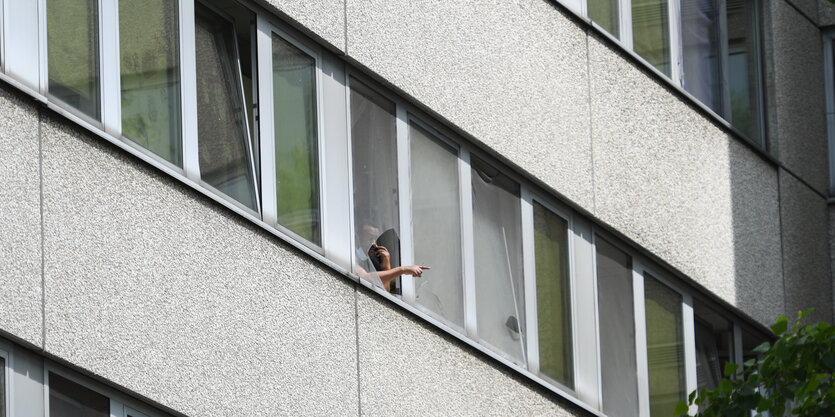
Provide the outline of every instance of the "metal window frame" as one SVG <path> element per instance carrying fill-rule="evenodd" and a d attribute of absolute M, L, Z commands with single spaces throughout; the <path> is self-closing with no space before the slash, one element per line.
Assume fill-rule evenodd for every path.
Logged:
<path fill-rule="evenodd" d="M 4 43 L 3 48 L 3 72 L 15 81 L 15 86 L 34 96 L 41 95 L 41 67 L 42 10 L 46 3 L 42 0 L 35 1 L 29 0 L 3 0 L 3 23 L 2 27 Z M 5 42 L 5 39 L 11 39 L 14 33 L 15 42 Z"/>
<path fill-rule="evenodd" d="M 323 183 L 327 175 L 327 167 L 321 162 L 325 159 L 324 150 L 324 117 L 321 117 L 323 105 L 322 80 L 322 52 L 299 41 L 284 30 L 266 19 L 261 14 L 257 14 L 257 59 L 258 97 L 258 122 L 257 129 L 261 131 L 258 136 L 261 176 L 261 211 L 263 221 L 319 253 L 324 255 L 325 230 L 328 224 L 324 215 L 325 197 Z M 281 197 L 277 195 L 276 187 L 275 132 L 273 82 L 272 38 L 274 34 L 314 60 L 315 66 L 314 88 L 315 92 L 316 132 L 318 183 L 320 238 L 323 244 L 318 244 L 307 239 L 279 223 L 276 204 Z"/>

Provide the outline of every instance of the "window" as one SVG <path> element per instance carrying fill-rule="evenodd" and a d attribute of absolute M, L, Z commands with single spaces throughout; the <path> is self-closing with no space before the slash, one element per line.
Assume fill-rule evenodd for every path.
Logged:
<path fill-rule="evenodd" d="M 412 122 L 409 128 L 411 180 L 412 224 L 414 232 L 414 258 L 418 263 L 432 267 L 415 281 L 415 299 L 417 304 L 432 315 L 438 317 L 460 329 L 464 327 L 464 300 L 461 229 L 458 158 L 458 150 Z"/>
<path fill-rule="evenodd" d="M 635 328 L 632 273 L 632 260 L 630 256 L 599 237 L 596 238 L 596 256 L 598 289 L 600 357 L 603 411 L 610 415 L 638 415 L 638 399 Z"/>
<path fill-rule="evenodd" d="M 634 51 L 643 57 L 658 70 L 668 76 L 671 75 L 669 18 L 667 0 L 632 0 L 632 15 L 633 47 Z"/>
<path fill-rule="evenodd" d="M 223 16 L 208 6 L 195 3 L 195 14 L 197 71 L 198 146 L 200 175 L 204 182 L 253 211 L 259 211 L 259 201 L 256 184 L 253 140 L 250 135 L 251 102 L 244 93 L 245 89 L 241 66 L 242 60 L 239 54 L 238 30 L 233 15 L 228 17 Z M 238 8 L 226 12 L 247 13 Z"/>
<path fill-rule="evenodd" d="M 723 316 L 697 302 L 694 303 L 695 327 L 697 384 L 699 389 L 714 389 L 718 387 L 719 383 L 724 376 L 724 368 L 726 364 L 734 361 L 734 338 L 733 323 Z"/>
<path fill-rule="evenodd" d="M 597 23 L 616 38 L 620 38 L 619 21 L 619 0 L 588 0 L 587 6 L 589 18 Z"/>
<path fill-rule="evenodd" d="M 568 259 L 568 222 L 539 203 L 535 201 L 533 205 L 534 221 L 536 277 L 536 290 L 539 350 L 539 364 L 540 372 L 569 387 L 573 387 L 573 377 L 571 311 L 571 304 Z"/>
<path fill-rule="evenodd" d="M 354 255 L 356 271 L 361 277 L 388 290 L 392 290 L 391 282 L 398 277 L 392 274 L 400 264 L 399 217 L 395 104 L 355 79 L 350 78 L 350 108 L 351 128 L 355 251 Z"/>
<path fill-rule="evenodd" d="M 119 8 L 122 135 L 177 166 L 182 168 L 182 144 L 180 123 L 179 22 L 179 6 L 177 0 L 151 0 L 143 2 L 120 0 Z"/>
<path fill-rule="evenodd" d="M 491 347 L 506 355 L 520 365 L 527 366 L 526 353 L 524 290 L 522 255 L 520 185 L 493 167 L 474 156 L 471 160 L 472 179 L 473 228 L 475 247 L 475 273 L 477 324 L 477 336 Z"/>
<path fill-rule="evenodd" d="M 727 1 L 728 53 L 728 59 L 730 106 L 730 112 L 727 116 L 734 127 L 749 137 L 759 141 L 761 134 L 761 125 L 759 63 L 759 40 L 758 35 L 756 5 L 753 1 L 737 0 Z"/>
<path fill-rule="evenodd" d="M 100 94 L 98 0 L 47 0 L 47 13 L 48 87 L 50 95 L 96 120 L 100 120 Z"/>
<path fill-rule="evenodd" d="M 49 403 L 49 417 L 110 417 L 110 400 L 109 398 L 83 386 L 67 379 L 53 372 L 49 372 L 48 377 Z"/>
<path fill-rule="evenodd" d="M 661 283 L 645 272 L 644 286 L 647 345 L 647 355 L 650 402 L 650 414 L 654 416 L 673 416 L 677 401 L 686 401 L 687 395 L 686 388 L 683 339 L 682 298 L 680 294 Z"/>
<path fill-rule="evenodd" d="M 272 38 L 273 89 L 276 186 L 277 205 L 276 210 L 278 223 L 307 240 L 321 246 L 321 231 L 319 185 L 316 77 L 317 69 L 315 58 L 273 33 Z"/>
<path fill-rule="evenodd" d="M 718 0 L 681 0 L 681 7 L 683 58 L 683 75 L 682 86 L 695 97 L 718 114 L 724 114 L 722 110 L 722 83 L 721 66 L 723 61 L 719 26 L 721 13 Z"/>

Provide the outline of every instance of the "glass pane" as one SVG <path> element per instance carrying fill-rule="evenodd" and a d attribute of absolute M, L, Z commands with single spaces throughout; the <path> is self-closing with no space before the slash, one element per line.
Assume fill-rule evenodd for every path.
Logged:
<path fill-rule="evenodd" d="M 96 120 L 100 120 L 99 54 L 98 9 L 98 0 L 48 0 L 47 5 L 47 34 L 49 93 L 53 96 Z"/>
<path fill-rule="evenodd" d="M 669 21 L 667 0 L 633 0 L 632 5 L 633 37 L 633 50 L 644 58 L 657 69 L 666 75 L 670 76 Z"/>
<path fill-rule="evenodd" d="M 748 329 L 743 328 L 742 333 L 742 340 L 743 362 L 753 359 L 758 359 L 761 355 L 758 353 L 753 351 L 753 349 L 765 342 L 770 341 L 769 339 Z"/>
<path fill-rule="evenodd" d="M 174 0 L 150 0 L 142 2 L 124 0 L 119 3 L 122 134 L 128 138 L 177 166 L 182 166 L 182 146 L 180 122 L 180 106 L 178 2 Z"/>
<path fill-rule="evenodd" d="M 719 24 L 718 13 L 718 6 L 715 0 L 682 0 L 681 7 L 682 20 L 683 68 L 683 84 L 685 89 L 698 99 L 717 113 L 722 114 L 721 105 L 722 92 L 721 88 Z"/>
<path fill-rule="evenodd" d="M 110 417 L 110 402 L 109 398 L 60 376 L 51 372 L 49 374 L 49 417 Z"/>
<path fill-rule="evenodd" d="M 398 277 L 379 273 L 392 270 L 400 265 L 399 244 L 399 218 L 395 110 L 394 104 L 353 78 L 350 80 L 351 92 L 350 99 L 353 170 L 353 195 L 357 275 L 391 291 L 391 282 Z"/>
<path fill-rule="evenodd" d="M 573 387 L 571 314 L 570 289 L 568 262 L 567 221 L 534 201 L 534 223 L 538 327 L 540 371 L 545 374 L 569 387 Z"/>
<path fill-rule="evenodd" d="M 412 201 L 415 260 L 420 264 L 432 267 L 420 278 L 415 280 L 417 303 L 423 308 L 460 328 L 464 325 L 462 254 L 461 246 L 458 167 L 458 152 L 418 127 L 410 125 Z"/>
<path fill-rule="evenodd" d="M 615 37 L 620 38 L 619 29 L 619 15 L 618 0 L 588 0 L 587 5 L 589 18 L 598 24 Z"/>
<path fill-rule="evenodd" d="M 0 417 L 6 417 L 6 383 L 5 379 L 6 373 L 6 365 L 5 358 L 0 357 Z"/>
<path fill-rule="evenodd" d="M 694 302 L 696 354 L 697 380 L 699 389 L 715 389 L 723 377 L 725 364 L 733 361 L 733 326 L 732 322 L 709 308 L 703 306 L 698 302 Z"/>
<path fill-rule="evenodd" d="M 273 33 L 273 84 L 275 135 L 276 190 L 278 223 L 317 245 L 321 245 L 317 129 L 316 84 L 316 64 L 314 59 Z"/>
<path fill-rule="evenodd" d="M 757 47 L 758 43 L 755 29 L 755 21 L 754 2 L 738 0 L 729 0 L 727 6 L 729 86 L 730 90 L 730 120 L 733 126 L 756 141 L 760 142 L 759 121 L 759 98 L 757 62 Z"/>
<path fill-rule="evenodd" d="M 520 186 L 502 173 L 477 158 L 472 157 L 472 174 L 475 257 L 477 328 L 478 336 L 485 342 L 521 365 L 526 366 L 524 299 L 521 232 Z"/>
<path fill-rule="evenodd" d="M 682 299 L 681 295 L 646 274 L 645 285 L 645 297 L 647 340 L 648 372 L 650 401 L 650 414 L 654 416 L 673 416 L 677 402 L 687 398 L 684 370 L 683 334 L 682 321 Z"/>
<path fill-rule="evenodd" d="M 596 240 L 596 267 L 598 286 L 599 326 L 601 369 L 601 377 L 604 412 L 609 415 L 638 415 L 638 402 L 634 318 L 634 310 L 632 280 L 632 266 L 630 257 L 599 237 Z"/>
<path fill-rule="evenodd" d="M 196 37 L 198 118 L 198 147 L 200 171 L 202 180 L 253 210 L 257 210 L 257 205 L 253 172 L 252 158 L 242 86 L 235 35 L 235 28 L 231 21 L 225 19 L 199 4 L 195 4 L 196 16 L 195 26 Z"/>

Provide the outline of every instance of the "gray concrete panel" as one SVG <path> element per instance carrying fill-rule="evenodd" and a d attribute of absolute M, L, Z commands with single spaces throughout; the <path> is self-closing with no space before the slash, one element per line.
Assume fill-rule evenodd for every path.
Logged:
<path fill-rule="evenodd" d="M 468 416 L 494 415 L 511 416 L 538 416 L 543 415 L 568 416 L 589 414 L 558 396 L 521 380 L 520 376 L 456 341 L 439 330 L 418 321 L 408 313 L 363 290 L 358 291 L 358 325 L 361 411 L 363 415 Z"/>
<path fill-rule="evenodd" d="M 804 16 L 816 24 L 817 24 L 819 20 L 818 7 L 817 0 L 782 0 L 789 3 L 795 7 L 802 12 Z"/>
<path fill-rule="evenodd" d="M 816 320 L 829 320 L 833 315 L 831 295 L 832 285 L 829 257 L 829 236 L 828 232 L 829 220 L 826 201 L 790 174 L 780 170 L 780 192 L 783 239 L 783 247 L 786 311 L 787 317 L 796 317 L 797 311 L 815 308 L 813 316 Z"/>
<path fill-rule="evenodd" d="M 773 74 L 773 85 L 770 84 L 771 101 L 775 106 L 772 112 L 771 133 L 777 136 L 771 140 L 772 149 L 787 168 L 821 193 L 825 193 L 828 188 L 827 153 L 821 151 L 827 149 L 823 70 L 822 41 L 819 29 L 784 1 L 771 1 L 771 27 Z"/>
<path fill-rule="evenodd" d="M 835 4 L 833 4 L 827 0 L 818 0 L 818 23 L 820 27 L 835 25 Z"/>
<path fill-rule="evenodd" d="M 255 0 L 271 12 L 287 16 L 302 25 L 301 29 L 307 32 L 311 32 L 344 53 L 346 43 L 345 36 L 345 0 L 307 0 L 303 1 L 283 0 Z"/>
<path fill-rule="evenodd" d="M 4 84 L 0 89 L 0 231 L 0 276 L 2 280 L 0 287 L 0 329 L 36 345 L 42 345 L 42 288 L 41 265 L 40 184 L 39 158 L 38 109 Z"/>
<path fill-rule="evenodd" d="M 347 3 L 348 37 L 348 55 L 381 76 L 400 89 L 579 205 L 592 212 L 593 206 L 587 82 L 586 43 L 584 30 L 550 2 L 539 0 L 492 2 L 449 2 L 400 0 L 381 2 L 353 0 Z"/>
<path fill-rule="evenodd" d="M 780 257 L 776 173 L 754 153 L 731 137 L 652 77 L 594 36 L 589 36 L 589 44 L 594 150 L 595 196 L 598 217 L 725 300 L 758 317 L 768 317 L 772 315 L 756 313 L 757 306 L 749 303 L 739 304 L 738 300 L 747 300 L 735 280 L 756 281 L 759 285 L 780 283 L 779 261 Z M 737 247 L 745 248 L 738 257 Z M 763 262 L 761 257 L 778 260 Z"/>
<path fill-rule="evenodd" d="M 43 123 L 46 315 L 46 351 L 186 415 L 345 415 L 357 413 L 357 392 L 354 291 L 352 283 L 227 210 L 106 143 L 52 118 Z"/>

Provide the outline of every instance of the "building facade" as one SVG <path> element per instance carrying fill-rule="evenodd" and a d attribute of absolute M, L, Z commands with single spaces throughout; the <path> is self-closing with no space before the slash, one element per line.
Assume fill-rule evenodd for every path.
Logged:
<path fill-rule="evenodd" d="M 715 386 L 726 362 L 741 363 L 770 335 L 766 326 L 778 317 L 814 307 L 813 318 L 832 321 L 835 219 L 830 208 L 835 179 L 829 168 L 835 145 L 834 6 L 823 0 L 307 1 L 255 0 L 0 0 L 0 225 L 0 417 L 271 415 L 545 415 L 666 416 L 695 388 Z"/>

